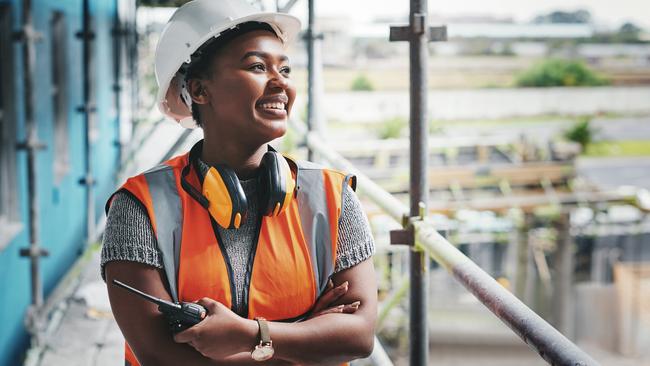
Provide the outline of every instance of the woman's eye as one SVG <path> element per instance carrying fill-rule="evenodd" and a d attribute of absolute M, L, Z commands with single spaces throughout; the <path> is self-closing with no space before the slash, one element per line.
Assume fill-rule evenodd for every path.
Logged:
<path fill-rule="evenodd" d="M 251 66 L 250 65 L 249 69 L 255 71 L 265 71 L 265 66 L 262 64 L 255 64 Z"/>
<path fill-rule="evenodd" d="M 291 72 L 291 67 L 285 66 L 280 69 L 280 73 L 281 73 L 288 76 Z"/>

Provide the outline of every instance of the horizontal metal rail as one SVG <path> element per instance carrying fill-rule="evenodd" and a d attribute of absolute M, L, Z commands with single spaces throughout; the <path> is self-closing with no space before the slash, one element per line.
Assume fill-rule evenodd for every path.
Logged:
<path fill-rule="evenodd" d="M 417 246 L 427 251 L 438 263 L 444 267 L 491 311 L 498 317 L 531 347 L 545 360 L 553 365 L 597 365 L 599 364 L 533 311 L 451 244 L 433 228 L 431 224 L 425 220 L 413 222 Z"/>
<path fill-rule="evenodd" d="M 553 365 L 570 365 L 575 366 L 599 364 L 497 282 L 436 231 L 426 219 L 410 221 L 415 233 L 415 245 L 425 251 L 435 260 L 445 268 L 503 322 L 509 327 L 545 360 Z M 400 223 L 406 223 L 408 210 L 405 204 L 398 200 L 369 179 L 349 162 L 330 148 L 317 133 L 305 133 L 305 139 L 307 146 L 337 168 L 357 175 L 359 189 L 359 193 L 366 196 L 383 209 L 390 216 Z M 293 126 L 300 133 L 304 133 L 305 127 L 294 121 Z"/>

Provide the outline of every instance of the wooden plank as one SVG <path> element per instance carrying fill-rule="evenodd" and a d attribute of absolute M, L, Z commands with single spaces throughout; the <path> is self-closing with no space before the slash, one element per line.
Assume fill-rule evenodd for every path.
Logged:
<path fill-rule="evenodd" d="M 534 163 L 508 164 L 491 165 L 487 166 L 483 165 L 440 167 L 430 167 L 429 172 L 429 189 L 446 189 L 453 185 L 463 189 L 489 188 L 493 187 L 498 188 L 502 181 L 508 181 L 511 187 L 530 186 L 535 186 L 539 187 L 542 181 L 546 181 L 554 185 L 562 185 L 575 176 L 575 169 L 572 164 L 553 162 L 538 162 Z M 408 189 L 408 174 L 407 169 L 369 168 L 363 170 L 370 178 L 391 192 L 400 192 Z"/>

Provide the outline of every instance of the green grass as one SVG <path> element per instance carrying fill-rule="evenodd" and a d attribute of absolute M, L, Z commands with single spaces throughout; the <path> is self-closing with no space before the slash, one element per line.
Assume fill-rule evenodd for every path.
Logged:
<path fill-rule="evenodd" d="M 522 87 L 553 87 L 594 86 L 609 85 L 609 81 L 594 71 L 582 61 L 559 59 L 545 59 L 532 66 L 527 70 L 518 75 L 516 85 Z"/>
<path fill-rule="evenodd" d="M 650 156 L 650 140 L 629 140 L 625 141 L 608 141 L 594 142 L 589 145 L 583 156 L 592 157 L 622 157 L 645 156 Z"/>

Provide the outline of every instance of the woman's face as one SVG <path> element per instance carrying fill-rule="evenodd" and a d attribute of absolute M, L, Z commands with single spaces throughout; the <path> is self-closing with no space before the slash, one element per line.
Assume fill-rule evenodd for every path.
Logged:
<path fill-rule="evenodd" d="M 205 135 L 218 136 L 220 141 L 236 141 L 251 146 L 258 146 L 281 136 L 286 132 L 288 117 L 295 98 L 296 92 L 290 77 L 289 61 L 284 52 L 283 44 L 273 33 L 263 30 L 247 32 L 234 39 L 218 51 L 211 63 L 211 71 L 209 79 L 202 81 L 207 111 L 201 114 Z"/>

